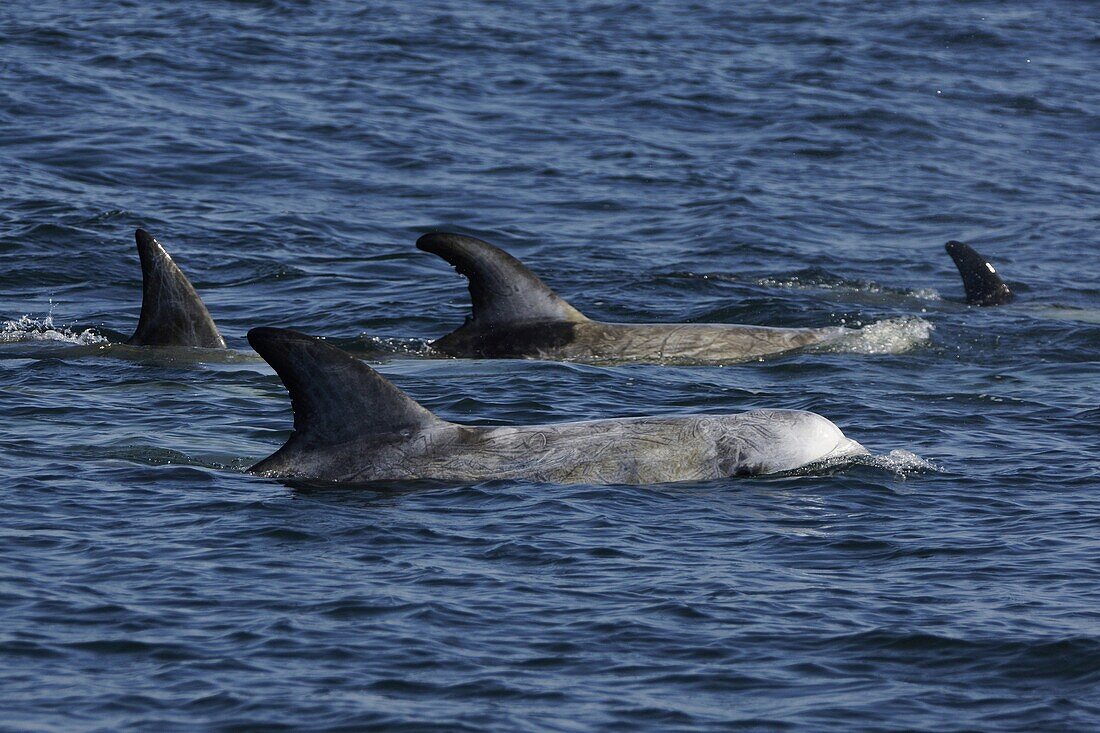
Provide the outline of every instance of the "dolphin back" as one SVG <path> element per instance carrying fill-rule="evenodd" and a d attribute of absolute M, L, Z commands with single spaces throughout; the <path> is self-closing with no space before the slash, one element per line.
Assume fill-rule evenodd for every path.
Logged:
<path fill-rule="evenodd" d="M 134 333 L 127 342 L 134 345 L 183 346 L 210 348 L 226 348 L 225 343 L 204 304 L 187 278 L 156 239 L 143 229 L 138 229 L 135 235 L 142 268 L 143 286 L 142 306 L 138 325 Z"/>
<path fill-rule="evenodd" d="M 980 306 L 999 305 L 1011 301 L 1014 295 L 997 273 L 993 266 L 967 244 L 957 241 L 949 241 L 944 247 L 953 260 L 962 278 L 967 303 Z"/>
<path fill-rule="evenodd" d="M 364 363 L 346 352 L 319 339 L 291 330 L 263 327 L 250 330 L 247 337 L 251 346 L 278 374 L 290 394 L 294 416 L 294 433 L 280 451 L 249 469 L 255 473 L 263 473 L 282 463 L 275 458 L 289 448 L 302 449 L 326 448 L 373 435 L 384 441 L 437 425 L 446 424 Z"/>
<path fill-rule="evenodd" d="M 452 233 L 432 232 L 419 238 L 416 245 L 419 249 L 438 255 L 455 267 L 456 271 L 468 279 L 472 303 L 472 318 L 467 324 L 482 329 L 540 322 L 556 322 L 579 323 L 589 319 L 556 294 L 519 261 L 502 250 L 477 238 Z"/>

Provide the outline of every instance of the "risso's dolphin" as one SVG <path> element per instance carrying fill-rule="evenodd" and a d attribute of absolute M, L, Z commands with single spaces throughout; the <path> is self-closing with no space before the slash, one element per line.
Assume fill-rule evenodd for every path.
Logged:
<path fill-rule="evenodd" d="M 518 260 L 491 244 L 469 236 L 437 232 L 419 237 L 416 247 L 440 256 L 468 279 L 473 313 L 459 329 L 431 343 L 435 349 L 449 356 L 492 358 L 523 358 L 705 362 L 733 362 L 787 351 L 840 337 L 847 330 L 840 327 L 810 328 L 787 328 L 726 324 L 654 324 L 608 323 L 591 320 L 553 292 Z"/>
<path fill-rule="evenodd" d="M 138 326 L 126 343 L 141 346 L 180 346 L 225 349 L 226 345 L 204 304 L 191 284 L 159 242 L 143 229 L 137 229 L 135 236 L 142 268 L 143 286 L 142 303 Z"/>
<path fill-rule="evenodd" d="M 823 461 L 864 455 L 868 452 L 825 418 L 810 412 L 786 410 L 757 410 L 740 414 L 614 419 L 530 426 L 483 427 L 458 424 L 439 419 L 358 359 L 318 339 L 290 330 L 257 327 L 248 333 L 249 344 L 275 369 L 290 393 L 294 414 L 294 432 L 282 448 L 250 469 L 252 473 L 268 477 L 357 483 L 421 479 L 466 482 L 500 479 L 522 479 L 557 483 L 640 484 L 712 479 L 784 472 Z"/>
<path fill-rule="evenodd" d="M 1015 296 L 997 273 L 993 266 L 971 247 L 964 243 L 952 240 L 946 243 L 945 248 L 953 260 L 962 278 L 967 303 L 981 306 L 1000 305 L 1011 301 Z"/>

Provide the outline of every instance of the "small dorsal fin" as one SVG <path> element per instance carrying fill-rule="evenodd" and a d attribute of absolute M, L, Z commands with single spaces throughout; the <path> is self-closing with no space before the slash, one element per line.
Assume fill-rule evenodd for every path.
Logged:
<path fill-rule="evenodd" d="M 363 362 L 346 352 L 319 339 L 291 330 L 261 327 L 249 330 L 247 337 L 250 344 L 277 372 L 290 394 L 294 415 L 294 441 L 307 446 L 337 445 L 367 435 L 395 434 L 446 423 L 424 408 Z"/>
<path fill-rule="evenodd" d="M 953 260 L 963 280 L 967 303 L 982 306 L 1003 304 L 1012 300 L 1014 295 L 990 264 L 970 246 L 964 243 L 952 240 L 945 244 L 946 250 Z"/>
<path fill-rule="evenodd" d="M 499 248 L 476 238 L 451 233 L 433 232 L 419 238 L 416 245 L 421 250 L 437 254 L 455 267 L 458 272 L 468 278 L 472 304 L 472 321 L 475 326 L 484 328 L 510 324 L 541 322 L 582 322 L 589 319 L 557 295 L 519 261 Z"/>
<path fill-rule="evenodd" d="M 134 345 L 185 346 L 209 348 L 226 348 L 225 343 L 205 306 L 189 281 L 156 239 L 143 229 L 137 229 L 135 236 L 142 267 L 143 287 L 142 306 L 138 325 L 134 333 L 127 342 Z"/>

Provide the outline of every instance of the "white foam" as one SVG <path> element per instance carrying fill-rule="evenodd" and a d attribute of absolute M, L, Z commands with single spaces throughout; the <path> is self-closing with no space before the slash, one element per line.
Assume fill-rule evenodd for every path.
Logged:
<path fill-rule="evenodd" d="M 108 339 L 88 329 L 79 333 L 65 326 L 54 325 L 52 314 L 42 318 L 35 318 L 29 315 L 24 315 L 15 320 L 7 320 L 0 324 L 0 343 L 9 343 L 29 341 L 44 341 L 66 343 L 77 345 L 89 345 L 107 343 Z"/>
<path fill-rule="evenodd" d="M 920 344 L 928 341 L 934 328 L 933 324 L 918 317 L 904 317 L 875 322 L 855 329 L 846 329 L 837 337 L 814 348 L 820 351 L 868 354 L 896 354 L 905 353 Z"/>

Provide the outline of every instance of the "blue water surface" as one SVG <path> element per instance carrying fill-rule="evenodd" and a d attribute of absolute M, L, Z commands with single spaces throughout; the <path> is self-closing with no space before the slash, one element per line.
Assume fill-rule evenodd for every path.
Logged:
<path fill-rule="evenodd" d="M 0 729 L 11 730 L 551 730 L 1091 730 L 1100 728 L 1100 71 L 1100 11 L 1091 2 L 523 2 L 43 1 L 0 5 Z M 821 412 L 881 457 L 875 464 L 789 477 L 636 487 L 508 483 L 357 488 L 287 485 L 243 472 L 289 436 L 292 412 L 280 380 L 243 339 L 254 325 L 296 327 L 354 350 L 443 418 L 480 424 L 520 424 L 615 416 L 796 408 Z M 598 319 L 863 327 L 860 335 L 835 348 L 717 367 L 424 359 L 427 342 L 458 326 L 470 307 L 464 281 L 412 242 L 429 229 L 461 230 L 506 247 L 585 314 Z M 218 356 L 117 346 L 136 326 L 142 288 L 132 230 L 149 228 L 191 276 L 234 352 Z M 969 308 L 943 242 L 968 240 L 995 263 L 1019 296 L 1005 308 Z"/>

